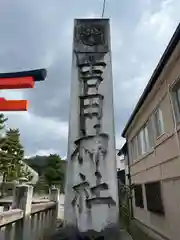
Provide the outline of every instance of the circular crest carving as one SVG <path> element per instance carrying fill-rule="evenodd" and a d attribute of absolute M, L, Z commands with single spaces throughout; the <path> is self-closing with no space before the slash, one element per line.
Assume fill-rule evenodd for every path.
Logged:
<path fill-rule="evenodd" d="M 79 41 L 83 44 L 91 47 L 97 45 L 103 45 L 105 44 L 104 37 L 104 30 L 103 26 L 99 25 L 92 24 L 86 25 L 88 24 L 83 24 L 78 27 L 78 37 Z"/>

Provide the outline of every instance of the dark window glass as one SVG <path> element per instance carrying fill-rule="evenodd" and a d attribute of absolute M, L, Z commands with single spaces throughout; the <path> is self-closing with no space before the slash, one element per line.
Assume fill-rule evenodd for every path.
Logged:
<path fill-rule="evenodd" d="M 145 184 L 146 195 L 147 203 L 147 209 L 152 212 L 164 215 L 164 208 L 161 195 L 161 184 L 158 180 L 158 182 L 154 182 Z"/>
<path fill-rule="evenodd" d="M 135 204 L 137 207 L 144 208 L 143 195 L 142 189 L 142 185 L 135 185 L 134 189 L 135 197 Z"/>

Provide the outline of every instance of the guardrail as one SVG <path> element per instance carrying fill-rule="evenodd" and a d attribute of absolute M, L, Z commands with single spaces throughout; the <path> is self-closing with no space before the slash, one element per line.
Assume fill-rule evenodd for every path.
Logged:
<path fill-rule="evenodd" d="M 59 199 L 59 189 L 52 189 L 49 201 L 41 203 L 32 204 L 33 187 L 28 185 L 21 185 L 16 187 L 13 198 L 12 209 L 7 211 L 3 211 L 3 207 L 0 207 L 0 240 L 37 240 L 46 239 L 53 234 L 56 228 L 56 222 L 58 215 L 60 205 L 58 201 Z"/>

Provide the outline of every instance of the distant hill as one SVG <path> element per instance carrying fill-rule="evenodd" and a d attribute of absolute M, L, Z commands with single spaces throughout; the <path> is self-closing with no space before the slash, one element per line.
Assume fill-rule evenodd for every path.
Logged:
<path fill-rule="evenodd" d="M 29 158 L 24 159 L 25 164 L 26 163 L 36 171 L 40 174 L 38 175 L 42 175 L 43 171 L 44 168 L 47 167 L 48 161 L 48 157 L 50 156 L 37 156 L 39 155 Z M 67 160 L 66 162 L 66 160 L 62 160 L 62 162 L 64 165 L 64 170 L 66 171 Z"/>
<path fill-rule="evenodd" d="M 46 157 L 48 156 L 40 156 L 36 155 L 38 156 L 32 156 L 34 157 L 24 159 L 24 161 L 30 165 L 35 165 L 42 166 L 42 167 L 47 165 L 48 158 Z"/>

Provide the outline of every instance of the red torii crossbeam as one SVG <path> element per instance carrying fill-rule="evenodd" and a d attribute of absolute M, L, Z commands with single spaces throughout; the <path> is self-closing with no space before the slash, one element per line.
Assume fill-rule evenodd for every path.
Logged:
<path fill-rule="evenodd" d="M 0 76 L 0 89 L 18 89 L 29 88 L 33 88 L 36 81 L 44 81 L 46 77 L 47 73 L 46 69 L 39 69 L 35 70 L 27 71 L 8 73 L 1 73 Z M 3 98 L 0 98 L 0 111 L 27 111 L 28 107 L 28 101 L 26 100 L 7 100 Z"/>

